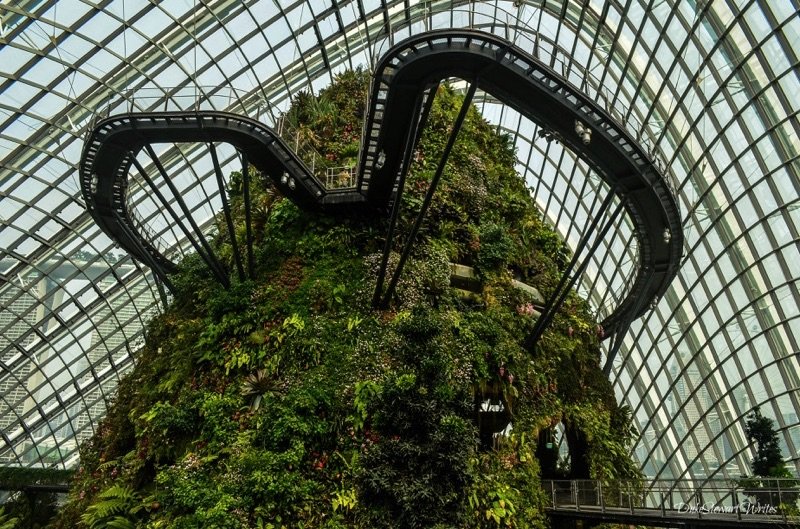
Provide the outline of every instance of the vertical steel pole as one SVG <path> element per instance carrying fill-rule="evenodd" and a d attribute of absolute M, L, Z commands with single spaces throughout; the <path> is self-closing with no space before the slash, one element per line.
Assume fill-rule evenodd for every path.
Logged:
<path fill-rule="evenodd" d="M 380 306 L 384 308 L 388 306 L 390 300 L 410 252 L 415 239 L 441 177 L 448 159 L 466 115 L 477 87 L 477 78 L 471 84 L 465 97 L 449 138 L 441 157 L 438 166 L 414 223 L 410 232 L 404 248 Z"/>
<path fill-rule="evenodd" d="M 245 277 L 234 226 L 233 224 L 230 206 L 226 193 L 226 189 L 222 172 L 214 143 L 209 141 L 209 148 L 211 155 L 221 199 L 226 224 L 231 242 L 232 250 L 240 282 L 245 279 Z"/>
<path fill-rule="evenodd" d="M 248 160 L 246 155 L 243 151 L 241 154 L 242 160 L 243 190 L 243 197 L 245 213 L 246 242 L 247 256 L 247 271 L 250 279 L 254 278 L 253 236 L 252 231 L 251 213 L 250 180 L 248 168 Z"/>
<path fill-rule="evenodd" d="M 214 275 L 216 275 L 219 281 L 224 284 L 225 279 L 224 274 L 220 268 L 216 266 L 213 253 L 207 246 L 203 237 L 198 227 L 195 231 L 200 237 L 198 242 L 181 220 L 179 216 L 167 199 L 149 176 L 144 168 L 136 158 L 134 153 L 131 152 L 132 163 L 140 173 L 145 181 L 159 200 L 165 210 L 169 213 L 172 218 L 174 223 L 178 226 L 195 250 L 201 257 Z M 192 223 L 191 215 L 183 202 L 177 194 L 177 189 L 172 185 L 168 185 L 171 189 L 188 220 Z M 168 177 L 159 162 L 157 166 L 161 172 L 163 178 L 168 181 Z M 142 220 L 142 228 L 147 229 Z M 155 240 L 151 242 L 155 246 Z M 154 152 L 151 156 L 155 156 Z M 129 209 L 129 212 L 134 212 Z"/>
<path fill-rule="evenodd" d="M 632 482 L 628 481 L 628 494 L 629 506 L 630 514 L 634 514 L 633 497 L 632 491 L 631 488 L 631 483 Z"/>
<path fill-rule="evenodd" d="M 376 286 L 373 295 L 372 305 L 376 308 L 380 306 L 381 296 L 385 279 L 389 256 L 391 252 L 392 243 L 394 239 L 394 232 L 401 205 L 401 201 L 407 175 L 410 168 L 411 158 L 414 148 L 414 143 L 413 138 L 416 137 L 416 131 L 414 127 L 410 127 L 407 134 L 401 169 L 395 193 L 395 197 L 392 205 L 387 233 L 382 255 L 381 265 L 378 272 L 378 277 L 376 281 Z M 415 104 L 415 115 L 421 103 L 421 98 L 418 98 Z"/>
<path fill-rule="evenodd" d="M 603 485 L 602 481 L 599 481 L 599 488 L 600 502 L 601 512 L 605 513 L 605 502 L 603 490 Z"/>

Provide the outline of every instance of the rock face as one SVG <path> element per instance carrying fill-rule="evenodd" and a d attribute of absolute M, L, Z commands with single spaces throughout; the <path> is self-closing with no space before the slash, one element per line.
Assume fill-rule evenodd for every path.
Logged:
<path fill-rule="evenodd" d="M 174 279 L 177 289 L 171 308 L 151 322 L 145 345 L 93 440 L 85 446 L 72 497 L 54 526 L 131 527 L 311 528 L 544 527 L 542 477 L 565 476 L 608 478 L 636 476 L 637 471 L 626 450 L 631 434 L 629 417 L 616 406 L 611 388 L 598 367 L 599 349 L 587 303 L 572 295 L 535 351 L 523 351 L 521 343 L 534 321 L 542 299 L 555 285 L 568 254 L 559 238 L 542 222 L 515 167 L 515 156 L 510 138 L 496 133 L 472 108 L 389 309 L 377 311 L 370 306 L 386 225 L 375 218 L 341 219 L 306 214 L 276 195 L 263 178 L 254 193 L 257 278 L 223 289 L 214 283 L 198 259 L 187 258 Z M 367 75 L 348 71 L 319 97 L 299 96 L 287 116 L 295 130 L 334 167 L 348 167 L 356 160 Z M 439 92 L 416 154 L 399 223 L 398 250 L 416 213 L 460 103 L 460 96 L 445 86 Z M 558 462 L 552 433 L 560 423 L 570 440 L 570 461 Z M 230 194 L 234 211 L 243 216 L 237 183 L 241 175 L 232 175 Z M 231 246 L 222 235 L 213 242 L 232 267 Z"/>

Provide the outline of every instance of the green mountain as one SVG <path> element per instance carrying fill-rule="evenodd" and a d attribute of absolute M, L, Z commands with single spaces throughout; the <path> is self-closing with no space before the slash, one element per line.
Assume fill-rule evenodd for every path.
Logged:
<path fill-rule="evenodd" d="M 378 311 L 370 305 L 388 221 L 376 217 L 338 218 L 303 212 L 255 173 L 253 190 L 256 278 L 222 289 L 197 258 L 187 258 L 174 278 L 177 290 L 170 308 L 150 323 L 145 344 L 93 440 L 83 447 L 71 499 L 53 526 L 177 528 L 378 528 L 545 527 L 543 477 L 590 477 L 604 479 L 639 476 L 628 450 L 632 435 L 629 412 L 617 406 L 611 386 L 600 371 L 597 327 L 585 301 L 572 294 L 534 351 L 523 350 L 521 343 L 534 324 L 539 295 L 552 292 L 570 255 L 562 241 L 542 220 L 521 177 L 516 174 L 513 143 L 471 108 L 390 306 Z M 358 71 L 341 74 L 321 95 L 300 94 L 285 118 L 299 142 L 318 151 L 330 168 L 355 164 L 369 76 Z M 440 87 L 409 176 L 394 250 L 404 243 L 463 99 L 452 87 Z M 244 235 L 240 175 L 232 175 L 230 194 L 242 239 Z M 231 270 L 235 267 L 224 227 L 213 242 Z M 562 422 L 571 458 L 559 461 L 554 431 Z"/>

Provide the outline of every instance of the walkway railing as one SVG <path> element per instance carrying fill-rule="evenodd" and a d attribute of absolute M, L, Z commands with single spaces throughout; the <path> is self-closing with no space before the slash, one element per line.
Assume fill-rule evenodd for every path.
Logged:
<path fill-rule="evenodd" d="M 216 142 L 239 146 L 242 166 L 253 165 L 266 173 L 281 192 L 306 209 L 328 212 L 353 212 L 359 208 L 373 214 L 385 214 L 392 204 L 387 240 L 392 241 L 402 185 L 431 99 L 430 71 L 439 71 L 443 80 L 455 76 L 478 81 L 470 83 L 466 100 L 471 100 L 481 82 L 503 96 L 523 114 L 540 117 L 543 128 L 554 131 L 598 168 L 597 174 L 607 182 L 609 191 L 588 225 L 563 276 L 532 333 L 525 340 L 525 346 L 531 350 L 590 261 L 575 257 L 593 253 L 624 213 L 636 232 L 641 264 L 624 300 L 601 322 L 606 336 L 623 333 L 633 319 L 646 312 L 648 303 L 663 293 L 679 268 L 683 238 L 677 200 L 641 145 L 597 103 L 542 61 L 504 40 L 480 31 L 431 31 L 402 41 L 381 60 L 373 77 L 381 81 L 373 84 L 362 141 L 356 188 L 352 188 L 353 173 L 339 171 L 342 161 L 312 153 L 310 164 L 303 147 L 315 147 L 312 135 L 278 125 L 279 133 L 259 121 L 229 112 L 192 110 L 180 112 L 146 111 L 111 116 L 96 125 L 87 141 L 81 161 L 80 181 L 87 208 L 103 230 L 158 273 L 169 288 L 168 273 L 175 263 L 148 242 L 152 234 L 139 229 L 140 219 L 131 220 L 125 200 L 131 154 L 145 148 L 155 167 L 154 178 L 167 182 L 184 215 L 172 210 L 173 200 L 157 197 L 184 231 L 196 233 L 197 244 L 187 234 L 196 250 L 203 246 L 209 266 L 223 286 L 229 286 L 229 275 L 207 243 L 151 145 L 163 143 L 203 143 L 215 164 L 219 196 L 225 197 L 224 175 L 216 157 Z M 404 262 L 444 168 L 467 108 L 464 104 L 440 160 L 400 259 Z M 387 306 L 403 267 L 398 264 L 384 292 L 383 280 L 391 244 L 385 244 L 383 262 L 373 299 L 376 306 Z M 554 104 L 598 131 L 591 150 L 585 150 L 575 134 L 574 121 L 550 110 Z M 489 70 L 504 74 L 494 79 L 478 75 Z M 128 154 L 114 146 L 130 145 Z M 248 237 L 248 256 L 252 247 L 252 238 Z M 136 167 L 143 175 L 150 170 Z M 154 193 L 159 187 L 148 182 Z M 191 226 L 181 224 L 185 217 Z"/>
<path fill-rule="evenodd" d="M 477 13 L 473 8 L 455 7 L 448 11 L 449 16 L 438 21 L 428 28 L 428 17 L 430 13 L 427 8 L 412 14 L 412 20 L 425 25 L 427 29 L 457 29 L 470 28 L 490 33 L 510 41 L 528 53 L 547 64 L 567 81 L 600 104 L 613 120 L 628 131 L 645 150 L 675 197 L 679 186 L 667 165 L 661 147 L 653 141 L 661 125 L 652 117 L 646 123 L 641 120 L 636 111 L 624 103 L 617 92 L 608 86 L 608 81 L 574 59 L 572 51 L 564 48 L 547 34 L 529 31 L 529 21 L 519 19 L 517 11 L 508 11 L 496 5 L 492 10 Z M 399 40 L 405 39 L 403 23 L 396 26 L 399 36 L 387 35 L 373 50 L 374 56 L 380 57 Z M 408 13 L 394 15 L 406 17 Z"/>
<path fill-rule="evenodd" d="M 621 521 L 635 521 L 660 519 L 676 521 L 694 519 L 721 521 L 773 524 L 800 524 L 800 510 L 797 505 L 800 494 L 800 479 L 751 479 L 747 480 L 710 480 L 698 486 L 692 480 L 674 480 L 643 481 L 555 480 L 542 482 L 551 502 L 550 512 L 565 513 L 604 514 L 607 519 L 614 518 Z"/>
<path fill-rule="evenodd" d="M 334 167 L 332 162 L 316 150 L 310 138 L 306 137 L 301 131 L 291 125 L 285 114 L 279 117 L 276 123 L 276 131 L 286 144 L 291 147 L 321 184 L 329 191 L 344 189 L 354 189 L 356 185 L 356 165 Z"/>

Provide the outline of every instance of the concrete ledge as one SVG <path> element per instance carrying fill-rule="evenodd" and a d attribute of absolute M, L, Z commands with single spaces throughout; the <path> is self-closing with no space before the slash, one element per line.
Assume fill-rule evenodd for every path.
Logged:
<path fill-rule="evenodd" d="M 481 294 L 483 290 L 483 286 L 481 282 L 478 278 L 473 267 L 454 263 L 450 263 L 451 273 L 450 285 L 459 290 L 465 291 L 470 293 Z M 544 304 L 545 300 L 541 294 L 536 288 L 515 279 L 512 282 L 512 286 L 529 294 L 533 297 L 535 304 L 540 306 Z"/>

